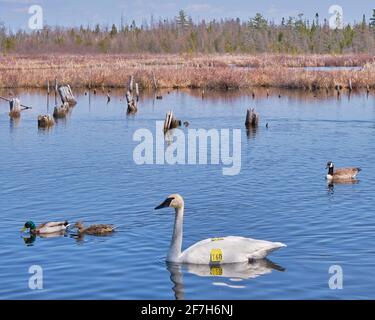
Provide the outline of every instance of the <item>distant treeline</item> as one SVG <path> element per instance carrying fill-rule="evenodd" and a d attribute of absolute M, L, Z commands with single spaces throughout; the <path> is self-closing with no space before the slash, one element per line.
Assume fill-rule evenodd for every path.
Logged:
<path fill-rule="evenodd" d="M 53 27 L 45 26 L 43 30 L 30 32 L 21 30 L 15 33 L 7 30 L 4 26 L 0 26 L 0 48 L 2 53 L 36 54 L 45 53 L 153 53 L 157 54 L 196 53 L 210 54 L 219 53 L 273 53 L 306 54 L 310 53 L 325 54 L 360 53 L 375 53 L 375 11 L 369 20 L 364 14 L 360 22 L 346 25 L 342 29 L 330 27 L 327 19 L 321 20 L 318 14 L 310 21 L 301 14 L 297 17 L 283 18 L 280 24 L 268 21 L 260 14 L 245 22 L 238 19 L 231 19 L 194 22 L 184 11 L 180 11 L 175 19 L 152 21 L 139 26 L 134 22 L 129 25 L 123 24 L 104 27 L 99 25 L 92 27 L 81 26 L 73 28 Z"/>

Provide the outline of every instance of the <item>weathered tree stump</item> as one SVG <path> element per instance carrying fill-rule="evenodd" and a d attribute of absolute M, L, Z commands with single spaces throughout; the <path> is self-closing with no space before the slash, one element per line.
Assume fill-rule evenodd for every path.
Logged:
<path fill-rule="evenodd" d="M 77 102 L 73 94 L 70 86 L 68 85 L 64 86 L 60 86 L 58 89 L 59 94 L 62 102 L 64 103 L 68 103 L 70 107 L 76 105 Z"/>
<path fill-rule="evenodd" d="M 128 89 L 128 90 L 126 94 L 127 106 L 128 104 L 127 113 L 129 114 L 133 114 L 137 112 L 138 111 L 137 107 L 137 103 L 139 100 L 139 87 L 138 83 L 135 83 L 135 96 L 133 95 L 134 89 L 134 76 L 130 76 L 129 80 Z"/>
<path fill-rule="evenodd" d="M 133 114 L 137 112 L 137 103 L 130 91 L 127 91 L 126 96 L 128 106 L 127 110 L 128 114 Z"/>
<path fill-rule="evenodd" d="M 139 94 L 140 96 L 139 91 L 139 86 L 137 82 L 135 85 L 136 99 L 137 103 L 139 100 Z"/>
<path fill-rule="evenodd" d="M 182 125 L 182 121 L 175 118 L 172 111 L 169 111 L 166 115 L 166 117 L 164 123 L 164 131 L 165 133 L 169 130 L 180 127 Z"/>
<path fill-rule="evenodd" d="M 257 128 L 259 124 L 260 117 L 258 113 L 256 113 L 254 108 L 247 110 L 246 120 L 245 124 L 247 128 Z"/>
<path fill-rule="evenodd" d="M 131 94 L 133 92 L 134 84 L 134 76 L 130 76 L 129 81 L 128 89 Z"/>
<path fill-rule="evenodd" d="M 57 106 L 54 108 L 53 117 L 56 118 L 65 118 L 66 116 L 69 112 L 69 103 L 66 102 L 61 105 L 62 106 Z"/>
<path fill-rule="evenodd" d="M 38 118 L 38 127 L 41 128 L 48 128 L 52 127 L 55 123 L 53 117 L 52 117 L 49 115 L 39 115 Z"/>
<path fill-rule="evenodd" d="M 9 115 L 11 118 L 19 118 L 21 114 L 22 109 L 21 108 L 21 104 L 19 99 L 15 98 L 14 98 L 9 101 L 10 106 L 10 110 Z"/>
<path fill-rule="evenodd" d="M 156 77 L 153 71 L 152 76 L 153 86 L 155 91 L 157 91 L 158 87 L 158 85 Z"/>

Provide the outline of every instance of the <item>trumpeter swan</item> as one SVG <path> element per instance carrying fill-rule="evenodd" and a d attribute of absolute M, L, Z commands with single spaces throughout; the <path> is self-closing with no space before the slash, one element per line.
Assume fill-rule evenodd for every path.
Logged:
<path fill-rule="evenodd" d="M 245 262 L 252 260 L 262 259 L 272 252 L 287 245 L 277 242 L 276 243 L 262 240 L 257 240 L 249 238 L 237 237 L 231 236 L 223 238 L 213 238 L 204 240 L 199 242 L 182 252 L 183 225 L 184 207 L 184 201 L 181 195 L 176 194 L 172 194 L 161 204 L 154 209 L 156 210 L 167 207 L 171 207 L 175 209 L 175 220 L 173 236 L 169 251 L 167 257 L 167 262 L 179 263 L 202 264 L 223 264 Z"/>

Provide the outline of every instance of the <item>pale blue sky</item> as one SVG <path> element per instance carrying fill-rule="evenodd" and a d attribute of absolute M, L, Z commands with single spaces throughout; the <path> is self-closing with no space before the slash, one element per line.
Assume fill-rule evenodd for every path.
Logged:
<path fill-rule="evenodd" d="M 369 19 L 375 6 L 375 0 L 342 0 L 338 1 L 332 0 L 290 0 L 286 1 L 278 0 L 184 0 L 177 1 L 167 0 L 158 0 L 154 1 L 144 0 L 107 0 L 103 1 L 93 0 L 0 0 L 0 20 L 13 30 L 20 28 L 27 28 L 29 16 L 28 9 L 33 4 L 40 4 L 44 11 L 44 23 L 51 25 L 93 25 L 97 23 L 110 25 L 113 23 L 120 24 L 121 14 L 123 14 L 125 22 L 130 23 L 133 19 L 140 23 L 145 19 L 149 21 L 152 14 L 156 20 L 160 17 L 173 18 L 180 9 L 184 9 L 195 20 L 204 18 L 210 20 L 214 18 L 238 17 L 245 20 L 259 12 L 269 19 L 279 22 L 282 17 L 295 16 L 300 13 L 304 13 L 306 17 L 312 19 L 317 11 L 320 15 L 321 19 L 330 17 L 328 10 L 331 5 L 340 5 L 343 9 L 345 23 L 361 20 L 364 12 Z"/>

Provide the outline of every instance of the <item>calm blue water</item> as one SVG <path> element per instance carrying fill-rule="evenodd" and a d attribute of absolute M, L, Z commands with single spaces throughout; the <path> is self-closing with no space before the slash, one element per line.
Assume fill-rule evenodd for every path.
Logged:
<path fill-rule="evenodd" d="M 21 101 L 35 108 L 23 113 L 20 122 L 9 122 L 7 103 L 0 103 L 0 243 L 0 299 L 293 299 L 375 299 L 373 273 L 375 266 L 375 212 L 374 205 L 375 183 L 375 100 L 373 96 L 357 95 L 339 100 L 332 97 L 306 95 L 299 92 L 282 92 L 282 97 L 273 94 L 269 99 L 257 93 L 255 101 L 246 93 L 231 92 L 210 94 L 202 101 L 199 92 L 173 92 L 157 102 L 150 97 L 142 97 L 137 116 L 127 117 L 120 91 L 107 106 L 105 94 L 89 97 L 77 92 L 78 104 L 65 122 L 59 122 L 50 131 L 38 131 L 36 123 L 37 114 L 47 112 L 45 95 L 36 91 L 20 91 Z M 223 176 L 221 165 L 135 166 L 132 154 L 137 142 L 133 142 L 132 135 L 139 127 L 155 131 L 155 121 L 163 118 L 168 110 L 173 109 L 178 118 L 190 121 L 190 128 L 243 128 L 246 107 L 255 106 L 261 116 L 261 127 L 247 138 L 246 131 L 242 130 L 242 170 L 238 176 Z M 215 272 L 227 274 L 229 278 L 208 276 L 216 271 L 207 267 L 167 266 L 164 261 L 171 237 L 174 216 L 171 210 L 153 211 L 154 207 L 175 191 L 185 196 L 184 248 L 204 238 L 234 235 L 284 242 L 289 246 L 272 254 L 268 263 L 263 261 L 253 265 L 227 266 Z M 82 220 L 86 223 L 111 223 L 118 226 L 118 232 L 108 237 L 86 237 L 79 241 L 69 236 L 53 238 L 37 238 L 28 246 L 18 231 L 28 219 L 37 223 L 65 219 L 73 222 Z M 325 165 L 328 160 L 334 160 L 337 166 L 359 166 L 363 168 L 358 184 L 327 186 Z M 29 269 L 33 264 L 43 267 L 43 290 L 28 289 Z M 328 285 L 331 265 L 341 265 L 343 274 L 343 290 L 331 290 Z"/>

